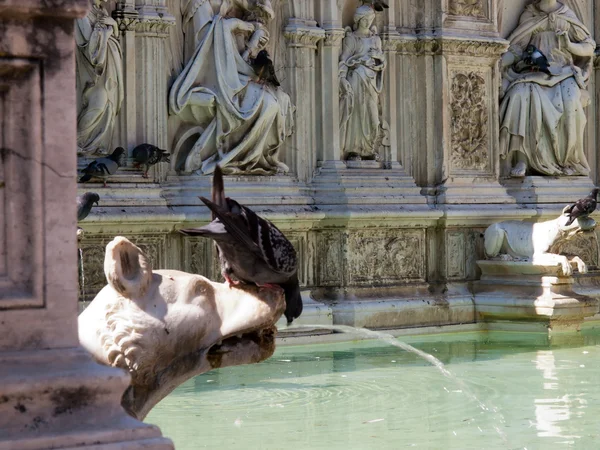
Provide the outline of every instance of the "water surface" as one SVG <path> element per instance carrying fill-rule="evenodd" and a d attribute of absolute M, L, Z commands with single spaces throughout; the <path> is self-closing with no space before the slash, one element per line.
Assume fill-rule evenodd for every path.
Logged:
<path fill-rule="evenodd" d="M 260 364 L 219 369 L 199 376 L 182 385 L 152 411 L 146 421 L 160 426 L 164 435 L 173 439 L 177 449 L 395 449 L 406 448 L 429 449 L 600 449 L 600 336 L 587 333 L 567 346 L 551 345 L 546 338 L 534 334 L 498 333 L 460 333 L 450 335 L 402 338 L 412 345 L 439 358 L 488 409 L 484 411 L 478 401 L 462 392 L 461 387 L 418 356 L 379 341 L 364 341 L 279 348 L 272 358 Z"/>

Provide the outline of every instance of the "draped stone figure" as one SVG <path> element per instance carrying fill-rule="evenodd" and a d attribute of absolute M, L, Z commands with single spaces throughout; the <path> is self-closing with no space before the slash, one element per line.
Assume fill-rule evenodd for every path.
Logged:
<path fill-rule="evenodd" d="M 586 122 L 585 108 L 589 103 L 589 95 L 586 89 L 592 68 L 595 43 L 586 27 L 569 7 L 555 0 L 540 0 L 526 7 L 520 18 L 519 25 L 508 38 L 510 45 L 509 51 L 503 55 L 501 65 L 503 78 L 500 111 L 500 153 L 503 158 L 515 156 L 510 176 L 523 177 L 527 172 L 551 176 L 588 175 L 590 169 L 584 151 L 584 133 Z M 531 71 L 523 67 L 527 45 L 533 45 L 545 55 L 549 64 L 549 74 L 539 71 Z"/>
<path fill-rule="evenodd" d="M 76 76 L 78 111 L 77 126 L 77 136 L 78 154 L 106 154 L 112 151 L 111 143 L 115 119 L 121 107 L 124 95 L 121 46 L 118 40 L 119 32 L 116 21 L 110 16 L 102 4 L 104 0 L 93 0 L 92 6 L 87 16 L 76 20 L 75 35 L 77 48 L 76 57 Z"/>
<path fill-rule="evenodd" d="M 270 41 L 267 26 L 274 14 L 269 0 L 184 0 L 181 4 L 184 56 L 185 66 L 172 84 L 169 95 L 169 113 L 181 119 L 183 129 L 198 130 L 199 137 L 187 154 L 182 155 L 182 146 L 175 142 L 176 169 L 205 174 L 211 174 L 218 163 L 225 173 L 270 175 L 289 172 L 288 166 L 278 160 L 278 152 L 285 139 L 292 134 L 294 108 L 288 95 L 281 89 L 260 81 L 249 62 Z"/>
<path fill-rule="evenodd" d="M 383 51 L 381 38 L 377 34 L 377 29 L 372 25 L 375 18 L 375 12 L 369 4 L 358 7 L 354 16 L 354 28 L 347 27 L 339 63 L 340 95 L 340 126 L 341 146 L 345 159 L 378 159 L 376 144 L 380 130 L 379 96 L 383 86 L 383 74 L 386 64 Z"/>

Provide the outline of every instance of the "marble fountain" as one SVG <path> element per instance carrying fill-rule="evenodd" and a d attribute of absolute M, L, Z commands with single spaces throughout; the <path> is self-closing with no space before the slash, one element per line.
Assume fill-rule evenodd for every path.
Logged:
<path fill-rule="evenodd" d="M 143 0 L 43 2 L 29 1 L 0 3 L 4 37 L 0 43 L 0 137 L 0 436 L 0 449 L 77 448 L 173 448 L 199 448 L 282 448 L 372 448 L 525 448 L 593 445 L 596 393 L 589 386 L 600 369 L 597 359 L 600 283 L 596 212 L 569 224 L 565 206 L 589 194 L 598 182 L 597 71 L 596 33 L 600 23 L 600 5 L 594 0 L 425 0 L 419 3 L 400 0 Z M 210 195 L 211 174 L 218 163 L 224 169 L 227 194 L 275 223 L 296 247 L 305 311 L 289 328 L 282 319 L 283 299 L 271 291 L 252 287 L 225 289 L 211 241 L 182 235 L 178 230 L 207 224 L 211 216 L 198 197 Z M 126 150 L 106 179 L 77 183 L 81 169 L 119 147 Z M 101 197 L 76 236 L 73 197 L 92 190 Z M 169 151 L 169 160 L 137 168 L 135 149 L 145 143 Z M 253 59 L 267 48 L 278 83 L 260 76 Z M 535 45 L 550 60 L 547 72 L 527 59 L 527 45 Z M 416 354 L 397 349 L 393 335 L 411 343 Z M 365 329 L 384 333 L 377 342 Z M 420 350 L 437 359 L 418 359 Z M 264 430 L 278 430 L 265 442 Z"/>

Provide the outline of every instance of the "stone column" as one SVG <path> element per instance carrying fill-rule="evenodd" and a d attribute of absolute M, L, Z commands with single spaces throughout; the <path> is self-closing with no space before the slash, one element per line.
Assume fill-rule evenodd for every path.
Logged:
<path fill-rule="evenodd" d="M 135 41 L 135 26 L 139 20 L 138 13 L 135 9 L 135 4 L 134 0 L 125 0 L 116 3 L 115 9 L 112 13 L 113 18 L 117 21 L 120 32 L 120 39 L 123 57 L 122 65 L 123 69 L 124 89 L 125 95 L 118 118 L 118 123 L 115 132 L 118 132 L 117 139 L 113 139 L 113 143 L 122 146 L 130 151 L 137 145 L 137 122 L 136 118 L 137 114 L 136 107 L 137 103 L 136 88 Z"/>
<path fill-rule="evenodd" d="M 324 168 L 346 169 L 342 160 L 340 144 L 339 80 L 338 75 L 338 68 L 342 42 L 345 34 L 341 21 L 341 12 L 336 2 L 320 2 L 321 9 L 319 19 L 325 32 L 325 38 L 319 43 L 318 60 L 320 70 L 317 89 L 319 93 L 317 99 L 320 105 L 321 120 L 316 121 L 321 139 L 318 143 L 317 158 L 319 165 Z"/>
<path fill-rule="evenodd" d="M 287 41 L 288 51 L 288 66 L 289 91 L 293 102 L 296 107 L 295 118 L 295 130 L 286 147 L 288 153 L 285 160 L 289 162 L 291 171 L 297 174 L 299 180 L 303 182 L 311 182 L 315 166 L 315 150 L 317 146 L 316 121 L 316 114 L 317 108 L 315 86 L 315 55 L 318 42 L 325 37 L 325 31 L 317 26 L 314 20 L 308 18 L 290 17 L 284 30 L 284 35 Z M 297 0 L 298 6 L 294 2 L 296 14 L 301 12 L 307 17 L 312 14 L 307 2 Z"/>
<path fill-rule="evenodd" d="M 139 15 L 139 19 L 135 25 L 135 67 L 136 83 L 135 90 L 137 101 L 136 107 L 137 113 L 137 144 L 150 143 L 166 150 L 168 143 L 167 121 L 168 117 L 167 93 L 168 65 L 166 50 L 166 45 L 170 27 L 175 24 L 175 19 L 168 11 L 165 0 L 144 0 L 136 3 L 136 9 Z M 164 180 L 168 169 L 166 164 L 158 164 L 153 166 L 155 181 Z"/>
<path fill-rule="evenodd" d="M 33 1 L 24 2 L 3 2 L 0 6 L 0 21 L 3 33 L 0 42 L 0 136 L 2 144 L 0 159 L 0 428 L 0 449 L 84 448 L 171 449 L 172 445 L 155 426 L 146 425 L 129 417 L 120 406 L 121 397 L 129 381 L 129 375 L 120 370 L 97 365 L 79 345 L 77 332 L 76 197 L 76 116 L 74 19 L 84 16 L 89 5 L 87 0 L 55 1 Z"/>

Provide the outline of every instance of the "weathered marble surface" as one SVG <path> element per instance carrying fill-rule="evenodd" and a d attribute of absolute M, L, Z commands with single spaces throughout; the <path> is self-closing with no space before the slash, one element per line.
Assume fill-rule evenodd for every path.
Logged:
<path fill-rule="evenodd" d="M 212 282 L 205 277 L 172 270 L 153 270 L 150 262 L 142 250 L 123 237 L 117 237 L 106 246 L 104 270 L 108 283 L 79 317 L 79 336 L 81 344 L 102 364 L 125 369 L 131 374 L 131 384 L 123 396 L 122 405 L 133 416 L 142 420 L 154 405 L 187 379 L 215 368 L 259 362 L 271 356 L 275 349 L 275 324 L 286 308 L 282 290 L 249 286 L 229 288 L 226 284 Z"/>
<path fill-rule="evenodd" d="M 74 156 L 77 146 L 76 112 L 75 21 L 85 16 L 90 5 L 87 0 L 9 1 L 0 3 L 0 138 L 2 145 L 0 154 L 0 450 L 32 450 L 53 448 L 154 449 L 173 449 L 171 441 L 163 437 L 157 427 L 142 423 L 126 414 L 119 404 L 130 377 L 121 370 L 98 365 L 79 344 L 77 331 L 76 160 Z"/>
<path fill-rule="evenodd" d="M 117 22 L 111 17 L 103 4 L 107 0 L 94 0 L 86 17 L 76 20 L 75 35 L 77 49 L 76 57 L 77 114 L 77 154 L 111 154 L 112 148 L 114 126 L 124 98 L 124 77 L 121 47 Z"/>
<path fill-rule="evenodd" d="M 509 51 L 502 56 L 501 64 L 503 77 L 501 94 L 500 117 L 500 153 L 502 157 L 515 156 L 515 163 L 511 171 L 511 176 L 522 177 L 530 171 L 545 175 L 588 175 L 590 168 L 584 150 L 586 115 L 584 108 L 591 102 L 586 86 L 593 71 L 592 65 L 596 44 L 589 30 L 569 7 L 555 0 L 539 0 L 527 7 L 520 17 L 519 25 L 508 38 L 511 44 Z M 523 60 L 525 49 L 528 45 L 534 45 L 548 58 L 550 74 L 518 70 L 519 62 Z"/>
<path fill-rule="evenodd" d="M 249 60 L 268 45 L 269 39 L 268 24 L 275 16 L 269 1 L 239 0 L 182 2 L 185 67 L 171 85 L 169 96 L 169 111 L 183 122 L 178 128 L 179 139 L 174 140 L 175 168 L 187 172 L 198 171 L 203 174 L 211 174 L 216 164 L 220 165 L 225 173 L 239 173 L 264 175 L 289 172 L 288 166 L 278 160 L 278 150 L 293 131 L 293 120 L 294 107 L 289 96 L 280 88 L 259 82 Z M 196 140 L 191 149 L 181 147 L 194 135 Z M 176 47 L 172 52 L 180 52 Z"/>

